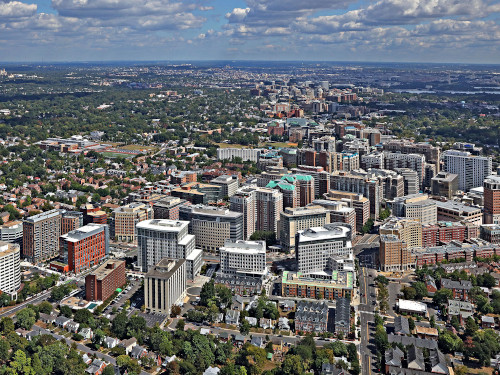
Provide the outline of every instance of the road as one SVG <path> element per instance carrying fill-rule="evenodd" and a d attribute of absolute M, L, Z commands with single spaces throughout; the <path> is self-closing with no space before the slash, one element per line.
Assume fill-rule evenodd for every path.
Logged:
<path fill-rule="evenodd" d="M 360 303 L 359 307 L 361 328 L 360 335 L 360 360 L 362 371 L 362 375 L 371 375 L 375 358 L 375 347 L 372 339 L 374 336 L 375 331 L 374 322 L 374 314 L 375 306 L 372 302 L 376 301 L 375 292 L 375 288 L 372 286 L 374 277 L 376 277 L 376 271 L 372 269 L 362 267 L 360 271 L 359 279 L 360 283 Z"/>
<path fill-rule="evenodd" d="M 48 291 L 44 292 L 40 295 L 33 298 L 27 300 L 1 313 L 0 314 L 0 318 L 1 318 L 14 314 L 18 311 L 24 308 L 29 304 L 37 304 L 49 298 L 51 293 L 51 290 L 46 290 Z"/>

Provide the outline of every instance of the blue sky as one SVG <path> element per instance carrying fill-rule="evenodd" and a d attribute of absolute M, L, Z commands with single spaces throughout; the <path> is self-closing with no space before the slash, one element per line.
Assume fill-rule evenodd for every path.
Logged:
<path fill-rule="evenodd" d="M 0 0 L 0 61 L 93 61 L 116 60 L 191 60 L 221 59 L 371 61 L 500 63 L 500 0 L 200 0 Z"/>

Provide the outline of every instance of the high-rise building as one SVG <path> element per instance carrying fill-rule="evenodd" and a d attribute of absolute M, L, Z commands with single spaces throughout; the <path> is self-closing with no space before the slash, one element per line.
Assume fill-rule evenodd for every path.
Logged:
<path fill-rule="evenodd" d="M 61 219 L 61 234 L 65 234 L 69 232 L 77 229 L 83 226 L 83 213 L 78 211 L 63 211 Z"/>
<path fill-rule="evenodd" d="M 433 195 L 439 196 L 443 196 L 449 199 L 451 199 L 455 193 L 458 189 L 458 175 L 446 172 L 441 172 L 434 176 L 431 180 L 431 191 Z"/>
<path fill-rule="evenodd" d="M 107 225 L 93 224 L 89 224 L 69 232 L 60 236 L 60 249 L 61 255 L 65 262 L 69 267 L 69 271 L 79 273 L 96 265 L 109 253 L 109 229 Z"/>
<path fill-rule="evenodd" d="M 336 224 L 328 224 L 321 227 L 314 227 L 297 233 L 295 242 L 296 244 L 296 253 L 297 271 L 306 274 L 324 273 L 331 258 L 337 257 L 346 258 L 352 258 L 351 229 L 348 225 L 335 223 Z"/>
<path fill-rule="evenodd" d="M 18 244 L 22 253 L 23 237 L 23 223 L 20 221 L 10 221 L 0 226 L 0 241 L 4 241 L 10 243 Z"/>
<path fill-rule="evenodd" d="M 280 225 L 279 238 L 283 248 L 288 251 L 295 250 L 295 237 L 297 232 L 313 227 L 320 227 L 330 223 L 330 215 L 328 214 L 328 210 L 320 206 L 305 206 L 307 207 L 291 208 L 287 208 L 280 214 Z"/>
<path fill-rule="evenodd" d="M 355 228 L 359 233 L 363 227 L 370 217 L 370 201 L 365 197 L 361 194 L 339 191 L 331 190 L 326 197 L 325 197 L 327 201 L 339 201 L 347 204 L 348 207 L 354 208 L 356 216 L 356 226 Z M 319 204 L 324 205 L 320 203 L 316 203 Z"/>
<path fill-rule="evenodd" d="M 486 177 L 490 175 L 492 171 L 492 157 L 482 157 L 471 155 L 471 153 L 467 152 L 452 150 L 448 150 L 443 153 L 444 166 L 443 171 L 458 175 L 458 189 L 466 192 L 475 187 L 483 186 L 483 183 Z"/>
<path fill-rule="evenodd" d="M 266 245 L 265 241 L 237 241 L 227 240 L 224 245 L 224 246 L 219 249 L 220 253 L 220 272 L 225 275 L 232 275 L 242 277 L 262 277 L 267 273 L 266 258 Z"/>
<path fill-rule="evenodd" d="M 15 299 L 18 291 L 21 285 L 20 258 L 20 250 L 18 245 L 1 241 L 0 242 L 0 291 L 7 294 Z"/>
<path fill-rule="evenodd" d="M 105 301 L 112 296 L 116 289 L 123 287 L 126 282 L 126 275 L 125 260 L 109 259 L 90 274 L 86 276 L 85 281 L 86 301 Z"/>
<path fill-rule="evenodd" d="M 391 218 L 391 219 L 379 227 L 379 235 L 391 235 L 395 236 L 405 243 L 408 249 L 422 247 L 422 224 L 416 220 L 412 220 L 396 218 Z"/>
<path fill-rule="evenodd" d="M 242 161 L 251 161 L 256 163 L 259 162 L 260 156 L 263 151 L 262 149 L 256 149 L 234 148 L 217 148 L 217 160 L 225 160 L 229 159 L 230 160 L 236 158 L 241 158 Z"/>
<path fill-rule="evenodd" d="M 380 241 L 379 258 L 382 270 L 385 272 L 392 271 L 404 271 L 415 268 L 415 259 L 412 255 L 410 250 L 407 248 L 407 244 L 396 236 L 392 235 L 380 235 Z"/>
<path fill-rule="evenodd" d="M 269 231 L 277 233 L 279 232 L 279 224 L 280 215 L 283 210 L 284 205 L 283 202 L 283 194 L 276 190 L 268 188 L 261 188 L 257 190 L 256 199 L 257 214 L 256 223 L 256 230 L 261 231 Z"/>
<path fill-rule="evenodd" d="M 439 172 L 440 154 L 440 148 L 424 142 L 418 142 L 416 143 L 404 140 L 392 140 L 383 143 L 384 150 L 396 153 L 409 154 L 420 154 L 424 155 L 427 162 L 434 164 L 437 168 L 436 172 Z"/>
<path fill-rule="evenodd" d="M 239 183 L 238 176 L 234 175 L 223 175 L 211 180 L 210 184 L 215 185 L 221 186 L 222 190 L 221 191 L 221 197 L 231 197 L 235 194 L 239 187 Z"/>
<path fill-rule="evenodd" d="M 425 156 L 420 154 L 406 154 L 396 153 L 384 152 L 384 159 L 385 169 L 395 170 L 398 168 L 408 168 L 412 170 L 417 172 L 418 178 L 418 185 L 419 189 L 422 188 L 425 175 Z"/>
<path fill-rule="evenodd" d="M 179 214 L 180 219 L 189 222 L 189 233 L 194 235 L 196 239 L 196 246 L 204 250 L 212 251 L 216 251 L 223 246 L 226 239 L 239 240 L 243 240 L 244 226 L 243 214 L 238 212 L 234 212 L 224 208 L 218 208 L 210 206 L 198 205 L 193 206 L 181 206 Z"/>
<path fill-rule="evenodd" d="M 23 224 L 23 256 L 33 263 L 44 261 L 57 257 L 59 254 L 59 239 L 61 232 L 61 212 L 55 209 L 26 218 Z"/>
<path fill-rule="evenodd" d="M 152 206 L 141 203 L 135 203 L 135 202 L 118 208 L 113 211 L 113 215 L 111 223 L 111 232 L 116 241 L 125 242 L 136 242 L 136 225 L 141 221 L 153 219 L 153 211 Z"/>
<path fill-rule="evenodd" d="M 172 306 L 176 304 L 181 304 L 186 295 L 187 278 L 186 273 L 186 261 L 182 259 L 171 260 L 173 259 L 164 258 L 149 270 L 145 277 L 144 286 L 145 307 L 147 311 L 151 313 L 170 314 Z"/>
<path fill-rule="evenodd" d="M 167 196 L 157 201 L 153 205 L 153 210 L 154 212 L 153 217 L 157 219 L 161 219 L 178 220 L 179 218 L 179 206 L 185 203 L 185 201 L 177 197 Z"/>
<path fill-rule="evenodd" d="M 484 181 L 484 218 L 483 220 L 485 224 L 500 224 L 500 176 L 494 175 L 489 175 Z"/>
<path fill-rule="evenodd" d="M 138 264 L 143 272 L 147 272 L 156 264 L 165 258 L 174 259 L 185 259 L 188 279 L 193 280 L 199 274 L 202 264 L 202 251 L 195 248 L 195 236 L 188 233 L 189 221 L 178 221 L 163 219 L 154 219 L 140 222 L 137 226 L 138 248 Z"/>
<path fill-rule="evenodd" d="M 404 181 L 404 194 L 402 195 L 407 195 L 418 194 L 420 190 L 420 186 L 419 177 L 417 171 L 409 168 L 395 168 L 394 170 L 403 177 Z"/>
<path fill-rule="evenodd" d="M 392 213 L 394 216 L 407 218 L 416 220 L 423 224 L 436 224 L 438 215 L 437 201 L 429 199 L 428 194 L 416 194 L 395 198 L 392 204 Z"/>
<path fill-rule="evenodd" d="M 239 212 L 243 214 L 244 222 L 244 239 L 248 240 L 255 231 L 256 227 L 257 208 L 256 203 L 257 187 L 243 187 L 237 191 L 234 195 L 230 197 L 230 210 L 235 212 Z"/>

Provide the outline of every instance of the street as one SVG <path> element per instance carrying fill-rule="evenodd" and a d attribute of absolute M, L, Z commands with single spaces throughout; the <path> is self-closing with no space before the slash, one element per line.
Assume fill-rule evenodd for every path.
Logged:
<path fill-rule="evenodd" d="M 359 288 L 360 292 L 360 303 L 359 307 L 361 328 L 360 337 L 360 362 L 362 370 L 362 375 L 370 375 L 372 372 L 372 366 L 374 362 L 374 343 L 371 339 L 374 335 L 374 315 L 376 298 L 375 295 L 375 288 L 372 286 L 374 277 L 376 277 L 376 271 L 372 269 L 363 267 L 360 270 L 359 280 L 360 284 Z"/>

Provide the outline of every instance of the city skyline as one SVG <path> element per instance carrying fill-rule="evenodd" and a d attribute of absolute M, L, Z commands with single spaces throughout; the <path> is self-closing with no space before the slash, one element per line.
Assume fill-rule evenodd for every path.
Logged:
<path fill-rule="evenodd" d="M 2 35 L 0 42 L 0 61 L 28 62 L 33 61 L 147 61 L 170 60 L 259 60 L 407 62 L 463 63 L 495 63 L 500 61 L 500 2 L 493 0 L 475 0 L 466 3 L 458 0 L 413 0 L 404 2 L 399 0 L 360 1 L 340 0 L 331 1 L 317 0 L 306 2 L 295 0 L 178 1 L 54 0 L 11 1 L 3 0 L 0 4 L 0 28 Z"/>

